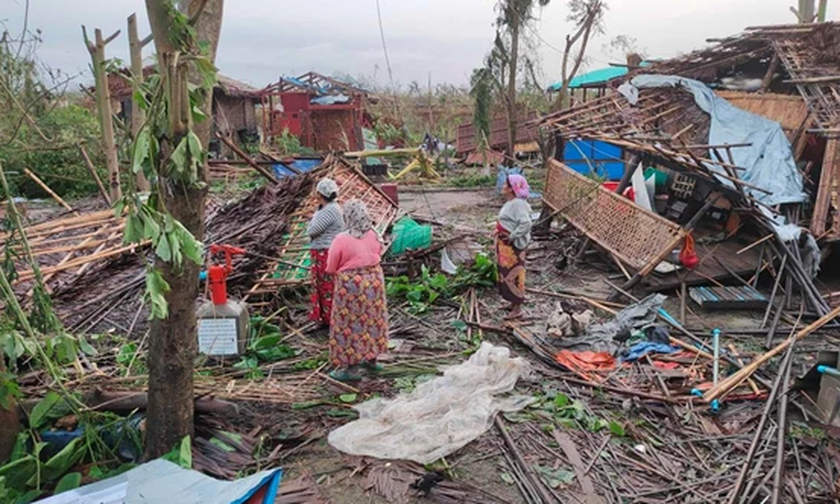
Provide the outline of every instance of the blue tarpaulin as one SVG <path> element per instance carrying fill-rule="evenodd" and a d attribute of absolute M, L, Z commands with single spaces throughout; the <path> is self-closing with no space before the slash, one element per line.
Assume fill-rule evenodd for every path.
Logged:
<path fill-rule="evenodd" d="M 316 97 L 311 99 L 309 104 L 325 106 L 337 104 L 343 104 L 351 102 L 351 98 L 342 94 L 337 95 L 328 95 Z"/>
<path fill-rule="evenodd" d="M 575 77 L 570 81 L 569 88 L 574 89 L 586 86 L 598 84 L 626 75 L 628 72 L 628 67 L 606 67 L 582 74 Z M 556 82 L 548 87 L 548 91 L 552 92 L 556 92 L 560 90 L 562 86 L 562 82 Z M 650 64 L 647 62 L 642 62 L 640 66 L 644 67 Z"/>
<path fill-rule="evenodd" d="M 733 164 L 746 169 L 738 172 L 738 178 L 771 193 L 769 194 L 746 187 L 745 191 L 755 199 L 769 206 L 790 203 L 799 203 L 806 200 L 802 177 L 797 169 L 790 144 L 779 123 L 738 108 L 716 94 L 707 86 L 701 82 L 676 76 L 641 75 L 632 79 L 631 84 L 637 88 L 682 87 L 691 92 L 697 105 L 711 117 L 708 145 L 752 144 L 748 147 L 731 148 Z M 709 163 L 708 168 L 713 172 L 726 174 L 720 166 Z M 723 185 L 735 187 L 731 181 L 718 176 Z M 714 153 L 710 152 L 709 159 L 714 159 Z"/>
<path fill-rule="evenodd" d="M 296 175 L 295 171 L 289 168 L 289 165 L 301 173 L 307 173 L 322 164 L 323 159 L 319 158 L 296 158 L 291 162 L 274 164 L 272 167 L 275 175 L 277 178 L 281 178 Z"/>

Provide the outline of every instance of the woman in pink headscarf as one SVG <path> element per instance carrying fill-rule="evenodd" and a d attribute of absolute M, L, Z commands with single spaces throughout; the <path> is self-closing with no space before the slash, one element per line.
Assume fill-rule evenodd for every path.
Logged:
<path fill-rule="evenodd" d="M 496 251 L 499 277 L 498 284 L 501 296 L 507 301 L 511 303 L 510 312 L 505 318 L 509 320 L 515 319 L 521 316 L 523 303 L 525 299 L 525 280 L 526 270 L 525 266 L 526 250 L 531 240 L 531 208 L 527 201 L 530 191 L 526 179 L 520 175 L 509 175 L 504 186 L 503 194 L 507 201 L 499 213 L 496 230 Z"/>

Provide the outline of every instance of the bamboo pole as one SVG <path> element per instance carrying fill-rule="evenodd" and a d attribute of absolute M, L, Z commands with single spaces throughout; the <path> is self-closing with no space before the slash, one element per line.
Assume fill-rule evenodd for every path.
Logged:
<path fill-rule="evenodd" d="M 57 194 L 45 183 L 36 175 L 31 171 L 27 168 L 24 168 L 23 172 L 46 192 L 57 202 L 63 207 L 67 210 L 76 214 L 79 215 L 70 205 Z"/>
<path fill-rule="evenodd" d="M 804 328 L 791 338 L 781 343 L 766 353 L 757 358 L 756 360 L 706 392 L 703 397 L 704 401 L 710 402 L 731 390 L 743 382 L 771 359 L 786 349 L 795 342 L 803 338 L 822 327 L 833 320 L 840 315 L 840 306 Z"/>
<path fill-rule="evenodd" d="M 90 263 L 97 260 L 104 259 L 130 251 L 134 249 L 148 245 L 150 242 L 146 241 L 139 244 L 133 244 L 106 251 L 88 256 L 72 261 L 60 266 L 41 268 L 42 274 L 58 272 L 73 268 Z M 29 280 L 34 276 L 33 270 L 26 270 L 21 272 L 18 279 L 15 283 L 16 284 Z"/>
<path fill-rule="evenodd" d="M 88 170 L 96 183 L 100 193 L 108 206 L 110 207 L 112 204 L 110 197 L 97 173 L 95 167 L 83 145 L 79 145 L 79 149 Z"/>

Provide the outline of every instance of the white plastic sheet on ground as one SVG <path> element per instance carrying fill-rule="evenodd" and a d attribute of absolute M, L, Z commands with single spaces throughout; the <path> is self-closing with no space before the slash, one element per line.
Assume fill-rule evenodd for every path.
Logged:
<path fill-rule="evenodd" d="M 430 463 L 454 452 L 480 436 L 490 428 L 495 414 L 500 411 L 507 412 L 520 410 L 533 400 L 530 396 L 496 397 L 498 395 L 512 391 L 518 379 L 529 374 L 529 364 L 521 358 L 512 358 L 508 348 L 484 342 L 467 362 L 444 369 L 444 375 L 419 385 L 410 393 L 400 395 L 392 399 L 374 399 L 358 405 L 359 419 L 330 432 L 329 443 L 338 450 L 352 455 L 376 457 L 382 459 L 403 459 L 425 464 Z"/>

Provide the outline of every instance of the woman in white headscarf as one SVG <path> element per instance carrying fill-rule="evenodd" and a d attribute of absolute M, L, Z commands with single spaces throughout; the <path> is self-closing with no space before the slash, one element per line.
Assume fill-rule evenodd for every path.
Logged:
<path fill-rule="evenodd" d="M 360 365 L 371 370 L 378 370 L 377 357 L 388 349 L 388 317 L 384 278 L 380 263 L 383 247 L 373 226 L 366 205 L 358 200 L 352 200 L 344 205 L 346 231 L 338 235 L 330 248 L 327 272 L 335 275 L 335 289 L 332 322 L 330 332 L 330 361 L 335 369 L 330 374 L 334 379 L 345 381 L 361 379 L 357 372 Z"/>
<path fill-rule="evenodd" d="M 344 230 L 344 221 L 341 209 L 337 203 L 338 193 L 338 186 L 334 181 L 328 178 L 324 178 L 317 183 L 316 190 L 320 199 L 318 209 L 308 223 L 307 231 L 310 241 L 310 249 L 311 263 L 310 268 L 312 288 L 311 299 L 310 320 L 326 327 L 330 326 L 334 285 L 332 275 L 326 271 L 330 246 L 337 235 Z"/>

